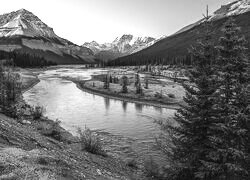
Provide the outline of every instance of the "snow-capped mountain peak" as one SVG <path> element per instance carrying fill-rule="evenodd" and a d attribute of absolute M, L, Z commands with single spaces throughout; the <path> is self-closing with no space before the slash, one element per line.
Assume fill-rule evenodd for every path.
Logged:
<path fill-rule="evenodd" d="M 93 52 L 89 49 L 84 47 L 78 46 L 71 42 L 58 36 L 54 33 L 53 29 L 43 22 L 36 16 L 31 12 L 25 9 L 21 9 L 7 14 L 0 15 L 0 38 L 4 37 L 8 37 L 7 39 L 3 38 L 3 42 L 0 46 L 0 50 L 9 51 L 13 51 L 17 49 L 23 49 L 27 50 L 31 53 L 37 52 L 51 61 L 57 59 L 58 63 L 63 59 L 64 63 L 73 62 L 74 64 L 74 61 L 83 62 L 83 60 L 89 61 L 93 61 Z"/>
<path fill-rule="evenodd" d="M 222 5 L 221 8 L 214 12 L 211 17 L 210 20 L 215 20 L 230 16 L 235 15 L 237 15 L 245 13 L 250 11 L 250 0 L 237 0 L 233 2 L 225 5 Z"/>
<path fill-rule="evenodd" d="M 250 0 L 237 0 L 235 1 L 234 1 L 225 5 L 223 5 L 211 15 L 209 19 L 210 21 L 214 21 L 227 17 L 237 15 L 239 15 L 250 11 Z M 181 29 L 174 34 L 175 35 L 186 31 L 204 22 L 205 19 L 204 18 L 200 20 Z"/>
<path fill-rule="evenodd" d="M 101 51 L 107 51 L 107 50 L 119 53 L 126 53 L 135 52 L 139 47 L 140 51 L 143 47 L 147 47 L 147 44 L 153 42 L 155 39 L 151 37 L 137 37 L 130 34 L 125 34 L 121 36 L 116 38 L 115 39 L 115 40 L 110 43 L 99 44 L 95 41 L 89 42 L 84 43 L 83 46 L 85 46 L 91 49 L 96 53 L 97 53 Z"/>
<path fill-rule="evenodd" d="M 31 37 L 35 37 L 39 36 L 51 38 L 58 38 L 55 34 L 52 28 L 51 28 L 44 23 L 36 16 L 32 13 L 28 11 L 25 9 L 21 9 L 17 11 L 16 11 L 6 14 L 1 15 L 0 18 L 0 37 L 9 37 L 17 35 L 19 35 Z"/>
<path fill-rule="evenodd" d="M 154 38 L 150 37 L 137 37 L 130 34 L 125 34 L 123 35 L 115 38 L 115 40 L 110 43 L 99 44 L 95 41 L 84 43 L 83 46 L 90 48 L 95 54 L 99 59 L 101 59 L 108 60 L 127 55 L 137 52 L 152 45 L 158 41 Z"/>

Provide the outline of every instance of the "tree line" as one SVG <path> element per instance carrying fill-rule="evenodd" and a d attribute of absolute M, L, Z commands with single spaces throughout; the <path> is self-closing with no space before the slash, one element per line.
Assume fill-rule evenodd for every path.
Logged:
<path fill-rule="evenodd" d="M 29 67 L 33 68 L 36 67 L 44 67 L 53 65 L 57 65 L 55 62 L 49 61 L 44 58 L 37 55 L 32 55 L 27 53 L 23 53 L 14 51 L 10 52 L 0 51 L 0 60 L 11 60 L 15 66 L 26 68 Z"/>
<path fill-rule="evenodd" d="M 176 57 L 169 56 L 164 58 L 155 56 L 139 55 L 129 56 L 115 59 L 115 60 L 110 61 L 105 64 L 107 66 L 133 66 L 152 65 L 173 65 L 188 66 L 192 65 L 192 54 L 190 53 L 186 54 L 188 55 L 178 56 L 174 56 Z"/>

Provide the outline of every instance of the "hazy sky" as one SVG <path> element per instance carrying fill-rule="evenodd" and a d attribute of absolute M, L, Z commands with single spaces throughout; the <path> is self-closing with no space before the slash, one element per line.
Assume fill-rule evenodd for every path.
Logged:
<path fill-rule="evenodd" d="M 132 34 L 138 36 L 147 36 L 158 37 L 162 35 L 170 35 L 182 28 L 182 27 L 194 22 L 202 18 L 202 13 L 205 12 L 206 5 L 208 4 L 211 12 L 219 8 L 223 4 L 233 1 L 234 0 L 1 0 L 0 10 L 0 14 L 11 12 L 23 8 L 32 12 L 48 25 L 53 28 L 56 34 L 73 42 L 80 45 L 86 42 L 94 40 L 100 43 L 109 42 L 113 41 L 117 36 L 121 36 L 123 34 Z"/>

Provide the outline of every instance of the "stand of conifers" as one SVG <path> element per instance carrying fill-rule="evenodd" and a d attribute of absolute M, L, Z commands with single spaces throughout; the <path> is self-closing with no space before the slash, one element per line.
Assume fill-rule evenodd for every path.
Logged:
<path fill-rule="evenodd" d="M 219 40 L 219 46 L 212 45 L 213 33 L 209 31 L 211 25 L 208 16 L 204 24 L 206 27 L 206 34 L 202 41 L 197 44 L 197 48 L 191 50 L 194 59 L 193 68 L 187 73 L 191 82 L 183 84 L 187 94 L 184 98 L 186 105 L 181 107 L 175 115 L 174 119 L 178 124 L 171 124 L 161 123 L 166 133 L 165 137 L 161 142 L 161 146 L 170 159 L 170 166 L 165 169 L 164 177 L 167 179 L 184 180 L 194 180 L 198 179 L 207 180 L 247 180 L 250 176 L 250 112 L 249 99 L 250 91 L 249 82 L 250 78 L 249 65 L 249 57 L 245 54 L 246 46 L 245 38 L 240 36 L 240 29 L 235 23 L 233 19 L 229 18 L 222 30 L 224 35 Z"/>

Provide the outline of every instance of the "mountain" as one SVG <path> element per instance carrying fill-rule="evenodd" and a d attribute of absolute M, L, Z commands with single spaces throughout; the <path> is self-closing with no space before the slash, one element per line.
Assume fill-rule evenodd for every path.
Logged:
<path fill-rule="evenodd" d="M 43 22 L 36 16 L 32 13 L 24 9 L 20 9 L 20 10 L 5 14 L 0 15 L 0 50 L 5 51 L 16 51 L 24 53 L 35 54 L 43 57 L 47 60 L 55 62 L 59 64 L 64 64 L 87 63 L 94 62 L 94 58 L 93 53 L 89 48 L 79 46 L 71 42 L 56 35 L 51 27 L 50 27 Z"/>
<path fill-rule="evenodd" d="M 199 21 L 185 27 L 180 30 L 174 34 L 163 39 L 157 42 L 151 46 L 131 55 L 126 56 L 118 58 L 109 64 L 131 65 L 135 65 L 147 63 L 155 63 L 159 62 L 170 63 L 178 61 L 184 61 L 188 59 L 188 52 L 191 47 L 196 45 L 196 42 L 204 37 L 205 28 L 203 25 L 204 19 L 199 20 Z M 209 19 L 212 23 L 212 29 L 215 42 L 213 43 L 217 44 L 219 38 L 222 34 L 221 30 L 224 24 L 229 17 L 233 16 L 235 20 L 239 27 L 241 27 L 241 32 L 245 37 L 248 42 L 248 48 L 250 45 L 250 20 L 250 0 L 238 0 L 231 3 L 224 5 L 212 14 Z M 250 49 L 248 49 L 248 53 L 250 54 Z"/>
<path fill-rule="evenodd" d="M 156 42 L 156 39 L 151 37 L 136 37 L 132 35 L 128 34 L 116 38 L 113 42 L 109 43 L 99 44 L 95 41 L 89 42 L 84 43 L 82 47 L 86 47 L 92 50 L 97 58 L 106 61 L 114 59 L 118 57 L 120 57 L 135 53 L 147 47 L 148 47 Z"/>

